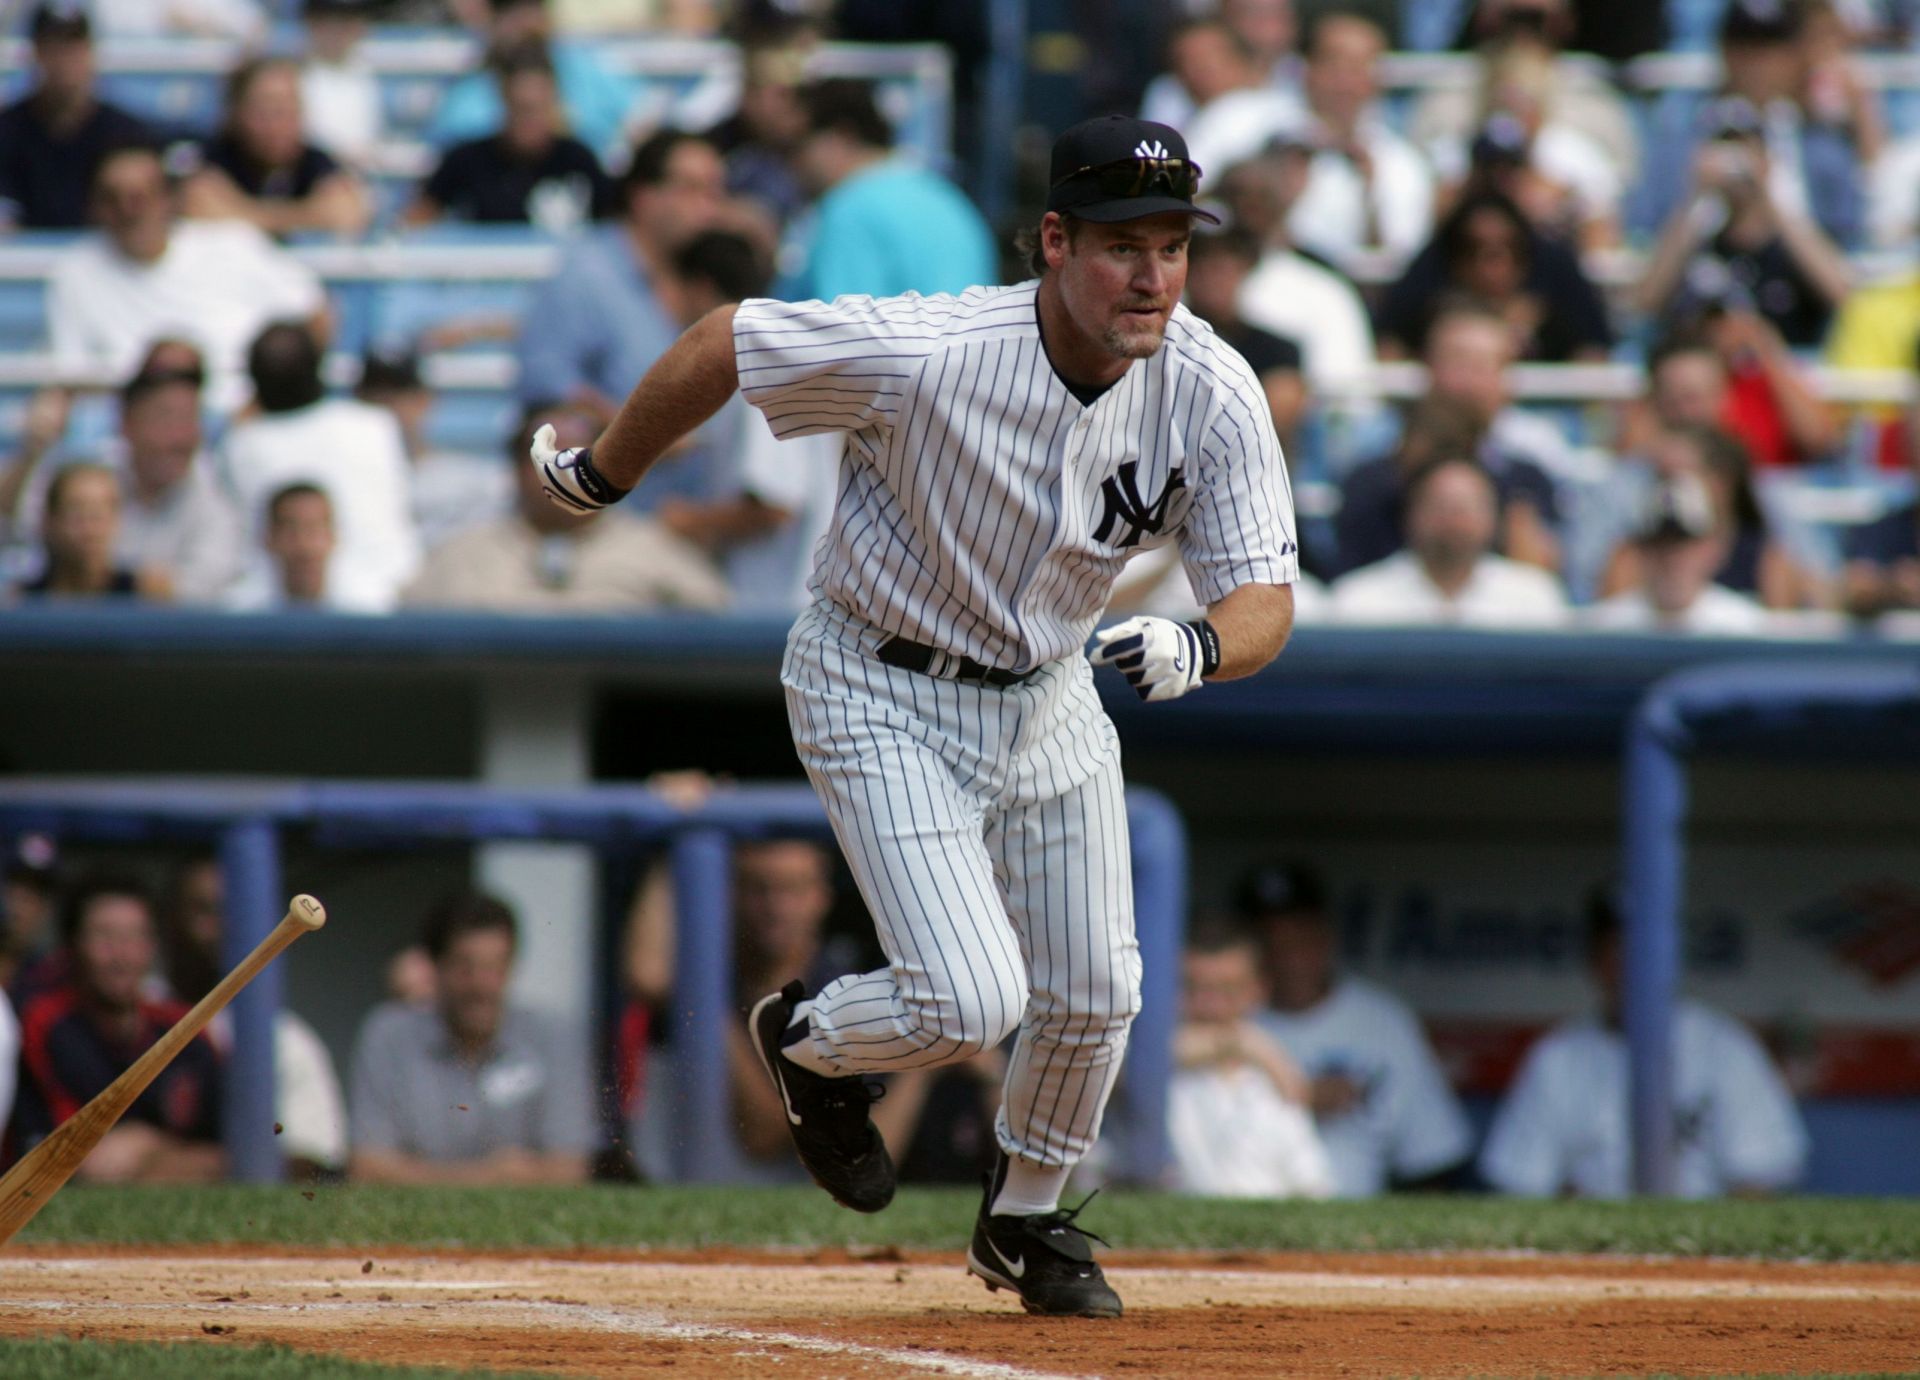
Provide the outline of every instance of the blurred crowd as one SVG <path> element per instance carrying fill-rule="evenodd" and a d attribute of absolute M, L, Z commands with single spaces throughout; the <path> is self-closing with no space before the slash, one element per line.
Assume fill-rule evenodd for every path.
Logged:
<path fill-rule="evenodd" d="M 714 306 L 748 297 L 955 291 L 1022 271 L 966 193 L 910 150 L 873 83 L 818 76 L 821 45 L 838 38 L 948 37 L 971 87 L 971 48 L 912 7 L 687 0 L 187 1 L 172 5 L 39 0 L 19 7 L 32 61 L 26 89 L 0 115 L 0 223 L 69 234 L 47 279 L 45 342 L 54 379 L 31 399 L 0 468 L 0 586 L 15 600 L 118 598 L 235 609 L 793 612 L 835 497 L 837 438 L 778 440 L 737 398 L 607 516 L 563 516 L 525 482 L 524 440 L 542 422 L 584 445 L 682 329 Z M 1896 404 L 1845 408 L 1821 396 L 1816 364 L 1913 376 L 1920 333 L 1920 271 L 1866 281 L 1860 251 L 1905 251 L 1920 234 L 1920 134 L 1899 134 L 1912 93 L 1870 85 L 1858 54 L 1907 44 L 1904 8 L 1824 0 L 1588 4 L 1575 0 L 1463 0 L 1453 5 L 1198 0 L 1166 7 L 1163 72 L 1131 88 L 1141 114 L 1181 128 L 1227 224 L 1193 240 L 1187 302 L 1254 363 L 1285 446 L 1301 516 L 1300 621 L 1799 636 L 1920 607 L 1920 414 Z M 518 228 L 558 248 L 557 267 L 512 313 L 457 313 L 343 358 L 338 304 L 301 249 L 459 225 Z M 96 42 L 165 32 L 240 40 L 218 128 L 191 136 L 139 120 L 102 96 Z M 370 46 L 389 21 L 467 26 L 477 38 L 478 68 L 449 82 L 425 128 L 431 163 L 392 206 L 374 194 L 392 159 Z M 741 77 L 725 101 L 662 106 L 601 56 L 593 33 L 724 37 L 738 45 Z M 449 448 L 436 432 L 436 364 L 489 347 L 509 363 L 515 416 L 486 448 Z M 1695 38 L 1717 49 L 1708 87 L 1631 93 L 1618 60 Z M 1175 548 L 1142 553 L 1114 605 L 1176 614 L 1192 604 Z M 1389 88 L 1385 68 L 1395 49 L 1453 46 L 1468 79 Z M 1642 387 L 1608 399 L 1545 385 L 1524 366 L 1624 365 Z M 1090 70 L 1111 75 L 1106 35 L 1090 34 Z M 105 396 L 63 381 L 114 379 Z"/>
<path fill-rule="evenodd" d="M 1612 1198 L 1629 1192 L 1628 1077 L 1620 1010 L 1620 920 L 1604 888 L 1587 900 L 1592 1006 L 1545 1031 L 1524 1057 L 1492 1116 L 1469 1117 L 1416 1014 L 1391 990 L 1342 969 L 1339 915 L 1319 870 L 1298 861 L 1254 866 L 1238 885 L 1229 911 L 1194 924 L 1182 960 L 1182 1000 L 1166 1114 L 1172 1158 L 1162 1185 L 1180 1192 L 1231 1197 L 1349 1197 L 1433 1189 Z M 360 1018 L 343 1084 L 325 1044 L 292 1008 L 274 1018 L 275 1142 L 293 1177 L 395 1183 L 535 1184 L 602 1180 L 674 1182 L 694 1151 L 708 1176 L 739 1183 L 804 1183 L 779 1101 L 739 1024 L 723 1032 L 733 1133 L 726 1143 L 689 1146 L 682 1106 L 690 1032 L 673 1022 L 673 892 L 666 867 L 642 875 L 619 936 L 619 991 L 592 1041 L 512 997 L 522 918 L 500 897 L 469 890 L 442 897 L 387 964 L 383 998 Z M 0 899 L 0 1115 L 8 1158 L 25 1152 L 98 1093 L 222 976 L 223 873 L 209 856 L 178 857 L 155 884 L 148 871 L 66 866 L 49 838 L 28 835 L 10 852 Z M 1675 1022 L 1676 1173 L 1684 1197 L 1766 1193 L 1796 1184 L 1810 1147 L 1795 1101 L 1763 1045 L 1740 1021 L 1683 1000 Z M 811 839 L 771 837 L 740 843 L 733 858 L 734 992 L 743 1002 L 794 977 L 821 984 L 865 963 L 836 857 Z M 221 1070 L 233 1037 L 224 1012 L 153 1084 L 78 1171 L 83 1182 L 189 1182 L 225 1177 Z M 991 1163 L 1005 1052 L 992 1048 L 960 1064 L 888 1075 L 873 1116 L 907 1182 L 972 1184 Z M 1125 1085 L 1086 1181 L 1127 1177 L 1119 1154 L 1140 1113 Z M 704 794 L 708 783 L 690 778 L 673 788 Z"/>

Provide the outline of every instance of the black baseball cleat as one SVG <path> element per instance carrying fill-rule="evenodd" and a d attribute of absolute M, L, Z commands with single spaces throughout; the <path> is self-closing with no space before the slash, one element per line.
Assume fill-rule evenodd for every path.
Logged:
<path fill-rule="evenodd" d="M 796 981 L 757 1002 L 748 1014 L 749 1035 L 781 1099 L 800 1161 L 817 1184 L 845 1207 L 870 1214 L 886 1208 L 894 1196 L 897 1176 L 888 1151 L 867 1110 L 885 1091 L 859 1075 L 836 1078 L 823 1076 L 784 1058 L 781 1052 L 795 1023 L 794 1009 L 807 995 L 803 984 Z"/>
<path fill-rule="evenodd" d="M 1107 1242 L 1075 1226 L 1074 1220 L 1092 1196 L 1077 1207 L 1027 1216 L 993 1216 L 990 1209 L 999 1185 L 1004 1180 L 1006 1160 L 1003 1153 L 995 1173 L 988 1178 L 986 1191 L 968 1252 L 968 1272 L 981 1278 L 991 1292 L 1003 1288 L 1016 1292 L 1027 1313 L 1047 1316 L 1120 1317 L 1123 1305 L 1094 1260 L 1089 1240 Z"/>

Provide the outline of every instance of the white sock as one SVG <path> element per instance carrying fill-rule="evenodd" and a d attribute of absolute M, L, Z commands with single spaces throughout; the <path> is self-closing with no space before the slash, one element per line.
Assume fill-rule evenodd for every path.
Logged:
<path fill-rule="evenodd" d="M 842 1072 L 823 1059 L 812 1036 L 809 1015 L 812 1005 L 812 1000 L 800 1002 L 795 1008 L 795 1022 L 808 1024 L 809 1035 L 781 1048 L 781 1056 L 800 1067 L 827 1077 L 843 1077 Z"/>
<path fill-rule="evenodd" d="M 990 1215 L 1023 1216 L 1047 1213 L 1056 1210 L 1071 1172 L 1071 1166 L 1056 1167 L 1042 1166 L 1017 1156 L 1008 1156 L 1006 1177 L 991 1206 Z"/>

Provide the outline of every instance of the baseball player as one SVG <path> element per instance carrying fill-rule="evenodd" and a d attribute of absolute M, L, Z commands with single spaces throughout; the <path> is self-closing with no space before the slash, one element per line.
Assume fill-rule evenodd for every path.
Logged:
<path fill-rule="evenodd" d="M 833 981 L 813 995 L 794 982 L 751 1008 L 750 1027 L 810 1175 L 846 1207 L 877 1212 L 894 1194 L 894 1169 L 867 1112 L 876 1093 L 862 1076 L 964 1060 L 1016 1033 L 996 1128 L 1000 1151 L 969 1246 L 970 1270 L 1038 1314 L 1116 1316 L 1122 1307 L 1060 1195 L 1070 1171 L 1095 1141 L 1140 996 L 1119 749 L 1082 650 L 1129 555 L 1176 540 L 1206 616 L 1190 623 L 1135 617 L 1101 633 L 1092 663 L 1116 665 L 1145 700 L 1164 701 L 1260 669 L 1289 635 L 1297 555 L 1290 491 L 1263 392 L 1246 362 L 1180 305 L 1188 240 L 1199 171 L 1170 127 L 1105 116 L 1070 128 L 1054 145 L 1048 206 L 1033 255 L 1039 280 L 945 296 L 746 302 L 705 316 L 650 370 L 593 448 L 557 452 L 547 436 L 532 449 L 554 502 L 585 510 L 617 502 L 669 446 L 740 390 L 782 437 L 834 431 L 844 437 L 834 518 L 816 549 L 810 603 L 790 634 L 782 674 L 795 743 L 875 921 L 888 966 Z"/>

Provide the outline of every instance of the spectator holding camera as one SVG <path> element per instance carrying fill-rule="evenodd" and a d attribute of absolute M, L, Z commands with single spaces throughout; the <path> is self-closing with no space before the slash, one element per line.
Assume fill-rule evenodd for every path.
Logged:
<path fill-rule="evenodd" d="M 1441 205 L 1451 205 L 1468 186 L 1490 186 L 1511 198 L 1543 236 L 1583 252 L 1611 246 L 1620 239 L 1619 215 L 1624 179 L 1604 148 L 1584 132 L 1555 118 L 1553 107 L 1555 70 L 1550 56 L 1530 47 L 1511 47 L 1489 59 L 1483 76 L 1478 123 L 1468 136 L 1444 141 L 1429 149 L 1443 182 Z"/>
<path fill-rule="evenodd" d="M 1832 314 L 1850 290 L 1850 272 L 1843 254 L 1810 217 L 1782 199 L 1772 174 L 1764 117 L 1744 98 L 1731 97 L 1716 103 L 1707 114 L 1710 136 L 1696 152 L 1691 196 L 1664 227 L 1635 296 L 1636 307 L 1649 316 L 1671 321 L 1706 311 L 1759 315 L 1792 347 L 1812 349 L 1822 343 Z"/>
<path fill-rule="evenodd" d="M 1407 122 L 1410 137 L 1431 156 L 1444 177 L 1457 180 L 1463 173 L 1472 140 L 1496 113 L 1515 117 L 1529 131 L 1529 164 L 1550 180 L 1595 200 L 1619 193 L 1638 173 L 1640 154 L 1635 113 L 1616 87 L 1587 59 L 1566 55 L 1579 18 L 1567 0 L 1481 0 L 1473 9 L 1467 36 L 1477 60 L 1477 80 L 1471 85 L 1438 87 L 1417 100 Z M 1607 19 L 1618 21 L 1621 0 L 1607 0 Z"/>

